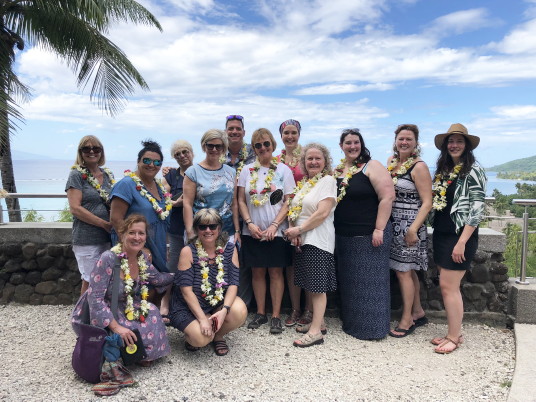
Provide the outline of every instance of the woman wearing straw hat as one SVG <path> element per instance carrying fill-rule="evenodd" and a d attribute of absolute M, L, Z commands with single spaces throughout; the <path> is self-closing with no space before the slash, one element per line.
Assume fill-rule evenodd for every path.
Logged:
<path fill-rule="evenodd" d="M 445 354 L 453 352 L 463 341 L 461 330 L 463 315 L 463 302 L 460 290 L 460 283 L 465 273 L 469 268 L 478 246 L 478 226 L 483 216 L 485 192 L 487 180 L 484 170 L 475 160 L 473 152 L 480 142 L 480 138 L 469 134 L 465 126 L 458 123 L 451 125 L 447 133 L 435 135 L 435 145 L 441 152 L 437 162 L 437 167 L 433 184 L 433 202 L 432 213 L 434 233 L 433 240 L 434 260 L 440 271 L 440 285 L 448 323 L 448 334 L 444 337 L 433 338 L 432 343 L 436 345 L 435 352 Z"/>

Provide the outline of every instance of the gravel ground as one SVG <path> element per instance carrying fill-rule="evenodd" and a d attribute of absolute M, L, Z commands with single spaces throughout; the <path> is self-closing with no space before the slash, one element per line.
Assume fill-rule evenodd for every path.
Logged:
<path fill-rule="evenodd" d="M 446 325 L 433 323 L 418 329 L 412 335 L 402 339 L 388 337 L 381 341 L 360 341 L 343 333 L 338 318 L 327 318 L 328 332 L 324 344 L 305 349 L 294 348 L 291 343 L 297 335 L 293 329 L 287 329 L 280 335 L 270 335 L 266 325 L 255 331 L 242 327 L 227 337 L 231 351 L 226 357 L 217 357 L 209 347 L 194 353 L 185 350 L 182 334 L 172 328 L 168 332 L 173 353 L 150 368 L 133 367 L 132 372 L 138 383 L 135 387 L 123 389 L 118 395 L 108 398 L 112 401 L 199 401 L 222 400 L 249 401 L 258 400 L 285 401 L 329 400 L 350 401 L 474 401 L 480 400 L 506 401 L 513 375 L 515 347 L 513 333 L 508 330 L 473 324 L 464 325 L 465 344 L 451 355 L 434 354 L 429 339 L 446 333 Z M 31 306 L 9 305 L 0 307 L 0 352 L 3 360 L 0 375 L 0 400 L 5 401 L 79 401 L 100 400 L 91 391 L 91 386 L 78 378 L 69 364 L 75 340 L 69 321 L 71 306 Z"/>

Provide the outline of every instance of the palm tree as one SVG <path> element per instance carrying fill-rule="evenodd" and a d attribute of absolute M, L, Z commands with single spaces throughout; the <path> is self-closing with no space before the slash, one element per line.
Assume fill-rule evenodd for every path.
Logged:
<path fill-rule="evenodd" d="M 16 192 L 10 146 L 10 136 L 18 127 L 17 123 L 23 122 L 23 117 L 18 108 L 18 104 L 29 99 L 30 89 L 19 80 L 13 68 L 17 52 L 23 50 L 26 43 L 43 48 L 57 54 L 77 75 L 77 84 L 82 89 L 92 80 L 90 98 L 109 115 L 114 115 L 123 109 L 128 95 L 133 94 L 136 86 L 148 91 L 148 85 L 123 52 L 105 36 L 112 25 L 122 21 L 153 26 L 162 31 L 160 24 L 150 12 L 134 0 L 0 0 L 0 167 L 3 189 L 10 193 Z M 21 221 L 18 199 L 6 199 L 10 221 Z"/>

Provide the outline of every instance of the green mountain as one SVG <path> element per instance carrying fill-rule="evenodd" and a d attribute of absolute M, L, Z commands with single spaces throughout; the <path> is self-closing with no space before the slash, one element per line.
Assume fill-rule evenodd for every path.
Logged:
<path fill-rule="evenodd" d="M 515 172 L 536 172 L 536 156 L 526 158 L 518 159 L 502 164 L 487 168 L 486 168 L 487 171 L 514 173 Z"/>

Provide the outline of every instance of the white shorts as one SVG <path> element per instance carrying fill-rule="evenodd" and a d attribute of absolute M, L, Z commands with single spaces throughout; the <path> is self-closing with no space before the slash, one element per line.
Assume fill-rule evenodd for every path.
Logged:
<path fill-rule="evenodd" d="M 91 245 L 73 245 L 72 249 L 75 255 L 80 273 L 81 273 L 81 278 L 88 283 L 90 279 L 90 275 L 102 253 L 107 250 L 110 249 L 111 245 L 110 243 L 101 243 L 103 244 Z"/>

